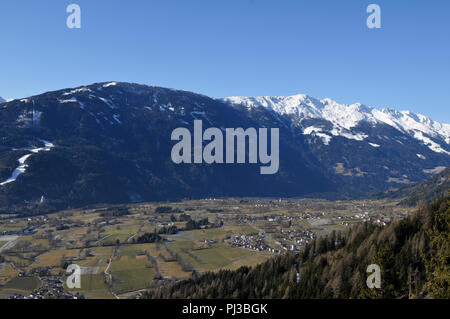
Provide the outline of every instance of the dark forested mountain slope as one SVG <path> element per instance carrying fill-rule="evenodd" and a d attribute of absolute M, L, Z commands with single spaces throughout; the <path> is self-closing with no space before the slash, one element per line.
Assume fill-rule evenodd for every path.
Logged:
<path fill-rule="evenodd" d="M 103 83 L 90 86 L 47 93 L 27 99 L 12 101 L 0 106 L 0 181 L 7 181 L 19 166 L 18 160 L 27 155 L 25 172 L 14 181 L 0 186 L 0 207 L 7 211 L 26 205 L 31 209 L 38 207 L 74 207 L 98 203 L 119 203 L 186 198 L 229 196 L 299 196 L 313 192 L 332 191 L 337 187 L 325 173 L 324 167 L 305 149 L 303 140 L 295 140 L 286 129 L 281 128 L 280 149 L 280 169 L 276 175 L 260 175 L 260 164 L 225 165 L 221 164 L 174 164 L 171 159 L 171 150 L 175 142 L 171 141 L 171 132 L 178 127 L 188 127 L 192 133 L 194 119 L 203 120 L 203 127 L 232 128 L 261 127 L 258 123 L 240 111 L 214 99 L 189 92 L 123 83 Z M 52 145 L 48 150 L 36 151 L 45 148 L 46 141 Z M 45 199 L 44 204 L 39 204 L 43 195 Z"/>
<path fill-rule="evenodd" d="M 427 180 L 403 187 L 399 189 L 385 192 L 374 195 L 375 198 L 381 198 L 402 199 L 399 204 L 407 206 L 413 206 L 421 204 L 426 204 L 445 196 L 450 187 L 450 167 L 448 167 Z"/>
<path fill-rule="evenodd" d="M 330 198 L 353 198 L 428 178 L 436 166 L 450 166 L 450 137 L 446 136 L 448 126 L 408 113 L 408 121 L 416 119 L 420 130 L 391 126 L 383 122 L 369 118 L 350 125 L 336 121 L 325 114 L 331 110 L 349 118 L 353 118 L 352 108 L 316 102 L 315 109 L 323 108 L 322 113 L 313 115 L 303 110 L 309 98 L 303 97 L 291 109 L 297 109 L 297 113 L 288 113 L 258 105 L 250 107 L 244 103 L 230 102 L 184 91 L 126 83 L 111 82 L 61 90 L 0 104 L 0 206 L 2 212 L 46 212 L 61 208 L 103 203 L 120 203 L 188 198 L 238 196 L 270 196 L 275 197 L 318 196 Z M 171 132 L 178 127 L 186 127 L 193 133 L 193 122 L 197 119 L 203 121 L 203 128 L 280 128 L 280 168 L 276 175 L 260 175 L 260 164 L 225 165 L 221 164 L 174 164 L 171 160 Z M 395 115 L 399 121 L 404 117 Z"/>

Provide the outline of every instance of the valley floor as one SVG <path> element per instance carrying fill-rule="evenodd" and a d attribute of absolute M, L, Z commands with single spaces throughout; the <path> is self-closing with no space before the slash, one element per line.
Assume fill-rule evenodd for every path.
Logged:
<path fill-rule="evenodd" d="M 20 297 L 41 298 L 57 297 L 62 298 L 131 298 L 150 288 L 188 278 L 195 272 L 200 273 L 256 265 L 274 256 L 291 251 L 300 251 L 302 247 L 315 238 L 337 231 L 344 230 L 354 224 L 365 222 L 387 225 L 396 219 L 405 217 L 416 209 L 397 206 L 398 201 L 374 200 L 348 201 L 261 199 L 252 198 L 244 199 L 210 199 L 159 204 L 150 203 L 82 209 L 64 211 L 51 215 L 20 218 L 9 215 L 0 216 L 0 298 Z M 81 266 L 81 289 L 69 289 L 66 284 L 67 275 L 66 269 L 71 263 Z M 159 234 L 160 240 L 145 242 L 143 234 Z"/>

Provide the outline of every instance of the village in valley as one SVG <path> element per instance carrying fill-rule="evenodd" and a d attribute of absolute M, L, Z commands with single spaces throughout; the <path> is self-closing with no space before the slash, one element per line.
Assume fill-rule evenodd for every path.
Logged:
<path fill-rule="evenodd" d="M 6 214 L 0 215 L 0 298 L 25 299 L 137 298 L 146 290 L 187 278 L 197 273 L 257 265 L 276 255 L 300 251 L 305 244 L 319 237 L 334 232 L 345 231 L 354 224 L 367 222 L 383 226 L 407 215 L 414 210 L 401 207 L 394 202 L 378 200 L 344 201 L 331 201 L 315 199 L 262 199 L 256 198 L 234 199 L 211 199 L 191 200 L 166 203 L 146 203 L 67 210 L 47 215 L 25 216 Z M 75 264 L 81 268 L 81 288 L 71 288 L 67 287 L 68 266 Z"/>

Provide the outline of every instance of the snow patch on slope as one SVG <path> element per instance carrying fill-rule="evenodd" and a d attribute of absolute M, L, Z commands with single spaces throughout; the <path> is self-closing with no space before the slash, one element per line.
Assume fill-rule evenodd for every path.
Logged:
<path fill-rule="evenodd" d="M 426 160 L 426 157 L 424 155 L 420 154 L 416 154 L 418 158 L 423 159 L 421 160 Z"/>
<path fill-rule="evenodd" d="M 119 83 L 115 82 L 109 82 L 111 83 L 104 84 L 103 87 L 105 88 L 113 86 L 115 86 Z"/>
<path fill-rule="evenodd" d="M 28 166 L 25 162 L 34 154 L 38 153 L 41 151 L 50 151 L 54 146 L 52 143 L 45 140 L 40 140 L 43 144 L 44 142 L 44 147 L 28 149 L 25 149 L 32 152 L 28 154 L 23 156 L 18 159 L 18 163 L 20 164 L 13 172 L 10 178 L 1 183 L 0 182 L 0 186 L 3 186 L 10 183 L 14 182 L 21 175 L 25 173 Z"/>
<path fill-rule="evenodd" d="M 424 136 L 423 132 L 419 131 L 415 131 L 414 134 L 414 138 L 415 138 L 420 141 L 422 141 L 424 145 L 428 146 L 432 151 L 439 153 L 443 153 L 449 155 L 450 155 L 450 152 L 449 152 L 445 150 L 437 143 L 433 141 L 428 137 Z"/>
<path fill-rule="evenodd" d="M 330 141 L 331 141 L 332 137 L 322 132 L 323 130 L 322 128 L 314 127 L 315 126 L 311 126 L 304 129 L 303 134 L 306 135 L 310 135 L 320 137 L 325 145 L 329 145 Z"/>
<path fill-rule="evenodd" d="M 81 109 L 84 109 L 85 107 L 84 103 L 83 103 L 79 101 L 74 97 L 71 97 L 73 98 L 63 100 L 59 100 L 58 99 L 59 103 L 63 104 L 68 103 L 78 103 Z"/>
<path fill-rule="evenodd" d="M 120 115 L 116 114 L 114 114 L 113 117 L 115 121 L 119 124 L 123 124 L 122 123 L 119 118 L 120 118 Z"/>
<path fill-rule="evenodd" d="M 110 101 L 106 99 L 101 97 L 96 97 L 99 99 L 109 106 L 111 109 L 115 109 L 118 107 L 114 105 L 115 104 Z"/>
<path fill-rule="evenodd" d="M 90 89 L 85 87 L 81 87 L 81 88 L 74 89 L 70 91 L 64 93 L 61 95 L 66 96 L 71 95 L 83 92 L 94 92 Z"/>

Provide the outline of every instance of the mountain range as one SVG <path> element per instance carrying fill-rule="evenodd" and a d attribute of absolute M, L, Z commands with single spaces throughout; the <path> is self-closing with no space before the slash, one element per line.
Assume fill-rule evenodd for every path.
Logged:
<path fill-rule="evenodd" d="M 5 212 L 24 211 L 43 211 L 101 203 L 115 203 L 174 200 L 184 198 L 239 196 L 291 197 L 316 196 L 331 198 L 355 198 L 424 180 L 450 166 L 450 126 L 408 111 L 380 110 L 360 104 L 344 105 L 329 99 L 320 100 L 304 95 L 285 97 L 244 97 L 212 98 L 191 92 L 129 83 L 109 82 L 49 92 L 31 97 L 0 103 L 0 206 Z M 259 164 L 173 164 L 170 156 L 172 147 L 171 132 L 178 127 L 192 128 L 194 119 L 202 120 L 204 128 L 216 127 L 221 129 L 259 127 L 280 128 L 280 169 L 276 175 L 259 175 Z"/>
<path fill-rule="evenodd" d="M 341 104 L 328 98 L 321 100 L 301 94 L 287 97 L 233 97 L 222 99 L 231 104 L 244 105 L 249 108 L 264 107 L 282 116 L 290 117 L 290 123 L 303 128 L 303 134 L 310 135 L 315 135 L 321 138 L 324 144 L 328 145 L 333 137 L 338 136 L 361 141 L 370 137 L 362 130 L 358 130 L 358 125 L 369 124 L 375 127 L 381 125 L 387 125 L 426 144 L 433 151 L 450 155 L 449 149 L 450 139 L 450 124 L 442 124 L 420 114 L 416 114 L 409 111 L 399 111 L 387 108 L 380 110 L 358 103 L 350 105 Z M 323 120 L 325 125 L 307 126 L 311 124 L 306 122 L 311 119 Z M 382 141 L 380 135 L 375 137 Z M 373 148 L 379 144 L 372 143 Z M 304 120 L 307 125 L 301 125 Z"/>

